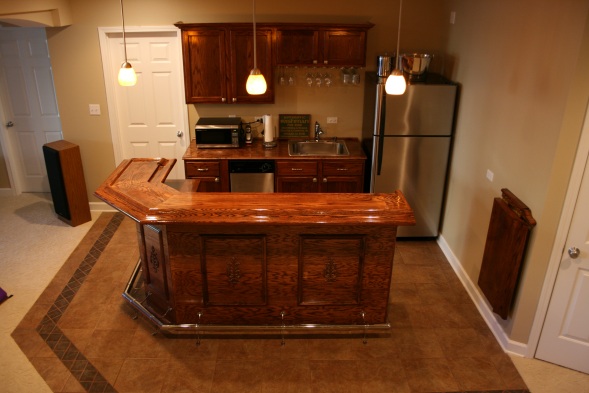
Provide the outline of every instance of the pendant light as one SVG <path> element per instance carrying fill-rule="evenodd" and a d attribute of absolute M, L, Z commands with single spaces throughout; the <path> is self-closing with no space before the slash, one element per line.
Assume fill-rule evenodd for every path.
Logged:
<path fill-rule="evenodd" d="M 251 95 L 260 95 L 266 93 L 267 85 L 265 79 L 257 67 L 257 62 L 256 43 L 257 39 L 256 33 L 255 10 L 255 0 L 253 0 L 253 68 L 251 71 L 246 83 L 246 91 Z"/>
<path fill-rule="evenodd" d="M 121 12 L 122 23 L 123 35 L 123 41 L 125 60 L 122 64 L 118 76 L 118 81 L 119 85 L 124 86 L 134 86 L 137 81 L 137 77 L 135 71 L 130 63 L 128 62 L 127 57 L 126 39 L 124 17 L 123 4 L 123 0 L 120 0 Z"/>
<path fill-rule="evenodd" d="M 406 81 L 400 66 L 401 58 L 399 51 L 401 24 L 402 0 L 400 0 L 398 29 L 397 46 L 396 59 L 395 64 L 395 68 L 392 72 L 388 77 L 385 84 L 385 90 L 387 94 L 394 95 L 401 95 L 405 92 L 406 88 Z"/>

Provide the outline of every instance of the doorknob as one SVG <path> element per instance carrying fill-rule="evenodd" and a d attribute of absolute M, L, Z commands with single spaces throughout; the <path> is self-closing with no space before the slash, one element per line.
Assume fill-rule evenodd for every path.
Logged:
<path fill-rule="evenodd" d="M 184 134 L 183 131 L 179 130 L 178 132 L 177 130 L 177 137 L 181 138 L 183 135 Z"/>
<path fill-rule="evenodd" d="M 573 246 L 568 249 L 568 253 L 571 258 L 574 259 L 578 258 L 580 254 L 580 250 L 576 247 Z"/>
<path fill-rule="evenodd" d="M 13 127 L 14 125 L 15 124 L 11 121 L 9 121 L 6 123 L 6 127 Z"/>

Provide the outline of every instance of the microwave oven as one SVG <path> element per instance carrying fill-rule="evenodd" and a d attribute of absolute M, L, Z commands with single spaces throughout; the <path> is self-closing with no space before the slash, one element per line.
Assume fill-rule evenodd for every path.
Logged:
<path fill-rule="evenodd" d="M 197 148 L 238 148 L 243 144 L 244 138 L 244 132 L 241 126 L 241 117 L 226 117 L 224 118 L 200 118 L 195 125 L 195 139 Z"/>

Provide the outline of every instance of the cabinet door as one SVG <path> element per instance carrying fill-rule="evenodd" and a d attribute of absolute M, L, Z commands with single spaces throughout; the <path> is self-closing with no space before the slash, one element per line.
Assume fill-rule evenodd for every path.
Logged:
<path fill-rule="evenodd" d="M 354 176 L 325 176 L 321 179 L 320 192 L 329 193 L 361 193 L 363 189 L 363 182 L 362 177 Z"/>
<path fill-rule="evenodd" d="M 316 176 L 278 176 L 276 179 L 276 192 L 285 193 L 315 193 L 319 192 L 319 185 L 318 180 Z"/>
<path fill-rule="evenodd" d="M 164 240 L 165 236 L 165 227 L 158 225 L 141 225 L 137 225 L 145 292 L 150 294 L 146 299 L 144 305 L 156 315 L 163 320 L 170 322 L 175 322 L 175 315 L 173 297 L 173 292 L 170 291 L 170 278 L 169 263 L 167 259 L 168 254 Z"/>
<path fill-rule="evenodd" d="M 364 176 L 364 161 L 327 160 L 322 163 L 322 173 L 320 187 L 320 192 L 337 193 L 361 193 L 363 190 Z"/>
<path fill-rule="evenodd" d="M 276 161 L 276 192 L 295 193 L 310 193 L 319 191 L 318 176 L 318 162 L 311 160 L 308 161 L 289 160 L 285 161 Z"/>
<path fill-rule="evenodd" d="M 257 66 L 267 82 L 267 88 L 266 93 L 259 95 L 251 95 L 246 92 L 246 83 L 249 75 L 254 66 L 253 49 L 253 29 L 247 29 L 231 29 L 229 33 L 230 37 L 229 45 L 231 54 L 229 70 L 229 76 L 231 81 L 230 90 L 230 103 L 274 103 L 274 82 L 272 60 L 272 29 L 257 29 L 256 34 Z"/>
<path fill-rule="evenodd" d="M 282 66 L 310 65 L 314 64 L 318 64 L 319 58 L 319 30 L 299 29 L 279 28 L 276 32 L 276 55 L 277 65 Z"/>
<path fill-rule="evenodd" d="M 228 191 L 228 173 L 226 160 L 222 160 L 220 161 L 185 161 L 185 173 L 187 179 L 198 179 L 200 182 L 197 192 L 219 192 Z"/>
<path fill-rule="evenodd" d="M 364 67 L 366 64 L 366 31 L 356 30 L 331 30 L 323 32 L 323 64 L 333 66 L 355 66 Z"/>
<path fill-rule="evenodd" d="M 186 103 L 221 103 L 227 101 L 227 77 L 225 47 L 225 29 L 203 28 L 184 31 L 182 35 Z"/>

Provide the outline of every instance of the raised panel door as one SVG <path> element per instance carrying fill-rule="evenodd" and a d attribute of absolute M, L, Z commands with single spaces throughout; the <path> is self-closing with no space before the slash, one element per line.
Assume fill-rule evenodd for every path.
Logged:
<path fill-rule="evenodd" d="M 183 48 L 186 103 L 221 103 L 227 101 L 227 77 L 225 43 L 225 29 L 219 28 L 203 28 L 183 31 Z"/>
<path fill-rule="evenodd" d="M 266 305 L 267 301 L 266 276 L 266 242 L 265 235 L 246 235 L 242 236 L 224 235 L 202 235 L 201 240 L 201 268 L 203 276 L 203 298 L 205 306 L 233 306 L 237 305 L 256 306 Z"/>
<path fill-rule="evenodd" d="M 319 60 L 319 30 L 279 28 L 276 32 L 276 49 L 277 47 L 276 60 L 278 66 L 292 66 L 317 64 Z"/>
<path fill-rule="evenodd" d="M 359 305 L 361 301 L 362 287 L 362 278 L 365 248 L 365 241 L 363 235 L 302 235 L 300 241 L 298 294 L 298 304 L 303 305 Z"/>
<path fill-rule="evenodd" d="M 366 31 L 356 30 L 331 30 L 323 32 L 323 61 L 324 65 L 337 66 L 337 65 L 346 66 L 355 66 L 364 67 L 366 64 Z"/>
<path fill-rule="evenodd" d="M 229 44 L 231 56 L 230 63 L 229 76 L 231 81 L 230 90 L 230 103 L 274 103 L 272 52 L 272 29 L 256 29 L 256 64 L 266 81 L 267 85 L 267 89 L 265 93 L 260 95 L 250 95 L 246 90 L 246 83 L 249 75 L 254 66 L 253 29 L 231 29 L 229 32 L 230 40 Z"/>
<path fill-rule="evenodd" d="M 359 193 L 363 191 L 363 178 L 360 176 L 324 176 L 320 184 L 320 192 L 331 193 Z"/>

